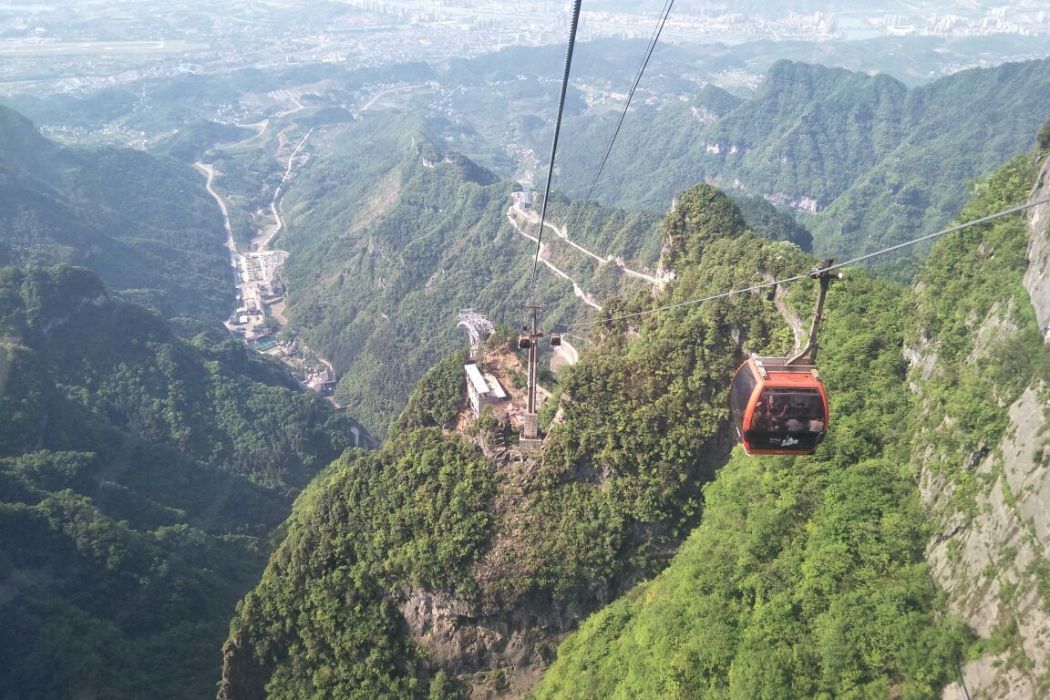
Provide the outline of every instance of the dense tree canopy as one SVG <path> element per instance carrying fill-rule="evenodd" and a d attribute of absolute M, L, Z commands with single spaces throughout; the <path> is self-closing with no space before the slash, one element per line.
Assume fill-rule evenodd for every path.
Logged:
<path fill-rule="evenodd" d="M 177 339 L 164 320 L 146 309 L 113 299 L 96 276 L 84 269 L 62 266 L 50 269 L 0 268 L 0 534 L 0 576 L 5 592 L 1 603 L 0 696 L 26 698 L 72 697 L 80 692 L 115 698 L 149 697 L 194 698 L 210 695 L 219 670 L 218 648 L 236 601 L 257 578 L 265 562 L 270 532 L 287 516 L 292 495 L 352 442 L 351 422 L 302 390 L 277 366 L 229 338 L 200 335 L 191 344 Z"/>

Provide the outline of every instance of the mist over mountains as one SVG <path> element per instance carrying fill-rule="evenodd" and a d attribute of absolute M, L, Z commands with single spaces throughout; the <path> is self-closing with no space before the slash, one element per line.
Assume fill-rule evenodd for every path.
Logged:
<path fill-rule="evenodd" d="M 1050 247 L 1045 203 L 861 269 L 848 268 L 830 289 L 817 366 L 831 401 L 831 431 L 812 457 L 747 457 L 737 443 L 725 394 L 734 370 L 748 355 L 783 356 L 798 348 L 811 319 L 814 289 L 809 280 L 723 297 L 722 293 L 806 273 L 825 256 L 842 260 L 1050 195 L 1050 68 L 1034 8 L 968 4 L 944 27 L 943 5 L 892 16 L 890 5 L 747 3 L 680 14 L 655 56 L 590 202 L 584 201 L 659 6 L 611 1 L 587 10 L 595 39 L 579 46 L 545 228 L 538 215 L 564 48 L 541 28 L 566 21 L 550 4 L 434 3 L 428 17 L 408 3 L 235 4 L 219 12 L 182 0 L 151 14 L 148 6 L 0 9 L 9 62 L 0 107 L 0 532 L 0 696 L 13 698 L 590 697 L 1044 697 L 1050 688 L 1048 565 Z M 525 300 L 540 303 L 539 440 L 522 439 L 526 366 L 519 342 Z M 469 307 L 494 325 L 471 359 L 459 313 Z M 464 365 L 472 360 L 504 397 L 480 399 Z M 696 39 L 721 26 L 725 41 Z"/>

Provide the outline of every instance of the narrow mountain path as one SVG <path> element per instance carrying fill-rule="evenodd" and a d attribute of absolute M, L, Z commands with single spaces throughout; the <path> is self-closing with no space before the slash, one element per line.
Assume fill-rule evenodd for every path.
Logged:
<path fill-rule="evenodd" d="M 779 285 L 775 289 L 773 301 L 775 307 L 792 331 L 796 350 L 801 349 L 806 340 L 807 335 L 805 330 L 803 318 L 789 307 L 784 300 L 785 291 L 783 287 Z M 765 283 L 769 283 L 774 281 L 774 277 L 767 273 L 761 273 L 761 277 Z"/>
<path fill-rule="evenodd" d="M 603 258 L 573 241 L 568 235 L 567 226 L 563 224 L 560 228 L 549 222 L 544 222 L 545 225 L 551 229 L 564 241 L 579 251 L 595 260 L 600 264 L 605 264 L 611 260 L 608 258 Z M 534 223 L 538 223 L 534 217 L 529 217 Z"/>
<path fill-rule="evenodd" d="M 622 257 L 615 258 L 615 264 L 623 271 L 625 275 L 640 279 L 646 282 L 655 288 L 659 289 L 663 289 L 663 284 L 658 278 L 627 267 Z"/>
<path fill-rule="evenodd" d="M 576 348 L 562 335 L 560 349 L 560 353 L 565 357 L 566 361 L 569 365 L 574 365 L 578 363 L 579 359 L 579 354 Z"/>
<path fill-rule="evenodd" d="M 228 145 L 228 147 L 235 147 L 243 145 L 259 139 L 266 131 L 269 125 L 270 119 L 268 117 L 262 121 L 248 124 L 234 124 L 239 127 L 256 129 L 256 133 L 240 141 L 234 142 Z M 215 144 L 218 146 L 223 144 Z"/>
<path fill-rule="evenodd" d="M 659 287 L 660 283 L 657 278 L 628 267 L 623 257 L 618 256 L 614 259 L 611 255 L 604 258 L 574 241 L 569 237 L 567 225 L 557 226 L 545 220 L 544 225 L 550 228 L 564 241 L 582 253 L 592 258 L 601 264 L 612 262 L 627 275 L 642 280 L 655 287 Z M 525 212 L 519 209 L 532 223 L 538 223 L 538 216 L 532 213 Z"/>
<path fill-rule="evenodd" d="M 306 108 L 296 96 L 293 95 L 289 96 L 294 106 L 275 114 L 275 118 L 283 118 Z"/>
<path fill-rule="evenodd" d="M 382 90 L 371 97 L 367 103 L 361 108 L 359 113 L 364 113 L 368 111 L 384 96 L 392 93 L 407 92 L 415 89 L 421 87 L 422 84 L 411 84 L 409 85 L 396 86 Z"/>
<path fill-rule="evenodd" d="M 295 160 L 313 132 L 311 128 L 298 143 L 289 157 L 282 178 L 275 191 L 270 204 L 270 209 L 275 225 L 268 230 L 263 230 L 253 242 L 253 247 L 259 251 L 267 250 L 277 236 L 284 228 L 284 222 L 280 212 L 280 204 L 286 182 L 292 177 L 295 164 Z"/>

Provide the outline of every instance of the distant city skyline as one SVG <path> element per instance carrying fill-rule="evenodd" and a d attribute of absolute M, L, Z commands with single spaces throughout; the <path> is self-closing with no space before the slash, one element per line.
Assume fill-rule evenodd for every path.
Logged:
<path fill-rule="evenodd" d="M 336 63 L 365 66 L 477 56 L 508 47 L 550 45 L 563 43 L 570 3 L 545 0 L 331 0 L 326 2 L 233 0 L 219 7 L 203 0 L 139 1 L 94 0 L 69 3 L 15 1 L 0 4 L 0 94 L 79 92 L 187 72 L 222 72 L 246 67 L 265 68 L 289 64 Z M 1050 3 L 1029 1 L 1005 5 L 989 2 L 917 2 L 905 9 L 898 3 L 848 1 L 782 3 L 762 1 L 746 2 L 678 3 L 672 12 L 661 41 L 666 44 L 733 44 L 759 40 L 787 40 L 823 43 L 854 39 L 918 36 L 957 38 L 999 35 L 1026 38 L 1033 44 L 1050 34 Z M 580 29 L 580 41 L 608 38 L 648 40 L 662 5 L 654 0 L 638 3 L 621 0 L 597 0 L 584 4 Z"/>

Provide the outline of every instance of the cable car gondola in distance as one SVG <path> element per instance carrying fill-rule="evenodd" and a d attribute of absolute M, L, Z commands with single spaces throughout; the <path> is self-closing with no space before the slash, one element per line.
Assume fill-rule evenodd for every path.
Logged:
<path fill-rule="evenodd" d="M 829 422 L 829 412 L 827 394 L 815 366 L 818 333 L 822 319 L 825 295 L 831 280 L 840 277 L 827 271 L 833 261 L 826 260 L 810 274 L 821 283 L 808 344 L 791 358 L 750 356 L 738 369 L 732 383 L 729 396 L 732 420 L 747 455 L 808 455 L 814 452 L 827 433 Z"/>

